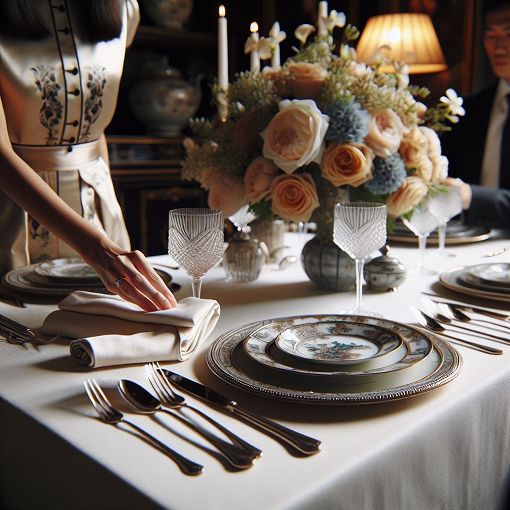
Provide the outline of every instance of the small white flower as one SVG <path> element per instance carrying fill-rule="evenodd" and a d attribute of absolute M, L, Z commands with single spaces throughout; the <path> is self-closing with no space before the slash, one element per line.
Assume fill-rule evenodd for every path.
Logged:
<path fill-rule="evenodd" d="M 253 38 L 250 35 L 246 40 L 244 48 L 244 53 L 247 54 L 256 49 L 258 44 L 258 41 Z"/>
<path fill-rule="evenodd" d="M 399 89 L 406 88 L 409 84 L 409 66 L 403 62 L 394 61 L 393 66 L 395 70 L 395 74 L 397 79 L 397 85 Z"/>
<path fill-rule="evenodd" d="M 272 43 L 271 38 L 269 38 L 261 37 L 257 45 L 257 49 L 260 59 L 265 60 L 270 59 L 272 55 L 272 51 L 273 47 Z"/>
<path fill-rule="evenodd" d="M 303 24 L 299 26 L 295 30 L 294 34 L 297 39 L 304 45 L 305 44 L 307 39 L 311 33 L 315 31 L 315 27 L 309 24 Z"/>
<path fill-rule="evenodd" d="M 462 97 L 459 97 L 453 89 L 450 88 L 446 90 L 446 96 L 442 96 L 439 101 L 443 103 L 449 107 L 449 111 L 454 117 L 448 117 L 453 123 L 458 122 L 459 118 L 455 117 L 456 115 L 465 116 L 465 109 L 462 107 L 463 101 Z M 455 118 L 457 120 L 451 120 Z"/>
<path fill-rule="evenodd" d="M 341 44 L 339 53 L 341 58 L 345 60 L 356 60 L 356 52 L 354 48 L 346 44 Z"/>
<path fill-rule="evenodd" d="M 280 30 L 280 26 L 278 22 L 275 22 L 269 32 L 271 43 L 272 43 L 273 47 L 277 44 L 281 43 L 282 41 L 286 39 L 286 34 L 285 32 Z"/>
<path fill-rule="evenodd" d="M 334 10 L 331 10 L 328 17 L 324 19 L 324 21 L 328 31 L 332 32 L 336 26 L 337 27 L 341 28 L 345 26 L 346 20 L 346 15 L 342 12 L 338 13 Z"/>

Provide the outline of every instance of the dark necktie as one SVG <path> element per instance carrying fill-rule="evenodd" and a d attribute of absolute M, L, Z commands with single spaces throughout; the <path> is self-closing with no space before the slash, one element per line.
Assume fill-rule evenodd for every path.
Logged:
<path fill-rule="evenodd" d="M 510 189 L 510 94 L 506 94 L 506 99 L 508 104 L 507 115 L 503 130 L 500 151 L 500 168 L 499 187 L 501 188 Z"/>

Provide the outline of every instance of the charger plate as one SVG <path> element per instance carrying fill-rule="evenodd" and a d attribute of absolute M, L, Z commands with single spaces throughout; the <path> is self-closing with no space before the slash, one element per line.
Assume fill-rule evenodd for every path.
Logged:
<path fill-rule="evenodd" d="M 35 274 L 48 280 L 55 280 L 60 282 L 77 283 L 87 282 L 100 284 L 100 279 L 93 269 L 80 258 L 74 257 L 69 258 L 63 258 L 50 260 L 43 262 L 34 265 L 33 271 Z"/>
<path fill-rule="evenodd" d="M 497 285 L 489 284 L 481 281 L 475 276 L 470 273 L 470 270 L 466 270 L 458 275 L 458 282 L 462 285 L 484 291 L 493 292 L 499 294 L 505 295 L 505 294 L 510 296 L 510 287 L 506 287 Z"/>
<path fill-rule="evenodd" d="M 294 385 L 302 385 L 305 380 L 307 385 L 314 384 L 314 388 L 320 386 L 354 385 L 358 384 L 385 380 L 394 382 L 407 375 L 407 371 L 414 370 L 414 366 L 426 359 L 432 351 L 433 345 L 429 338 L 420 331 L 416 332 L 404 325 L 398 325 L 380 318 L 356 316 L 356 320 L 361 325 L 365 325 L 379 327 L 383 324 L 390 328 L 405 341 L 396 353 L 397 357 L 396 361 L 377 368 L 369 368 L 358 365 L 337 367 L 325 365 L 318 365 L 312 366 L 287 355 L 275 348 L 275 340 L 280 332 L 292 326 L 304 324 L 308 326 L 333 320 L 311 315 L 275 320 L 257 329 L 244 340 L 242 352 L 236 353 L 236 358 L 243 366 L 247 366 L 249 371 L 265 374 L 271 377 L 275 375 Z M 355 316 L 335 315 L 337 321 L 345 321 L 350 324 Z"/>
<path fill-rule="evenodd" d="M 426 335 L 433 344 L 434 348 L 421 367 L 420 373 L 409 373 L 409 379 L 395 384 L 381 382 L 362 384 L 355 386 L 335 388 L 325 387 L 311 390 L 307 378 L 303 379 L 303 387 L 297 388 L 283 380 L 279 374 L 271 377 L 267 374 L 256 370 L 257 364 L 253 359 L 246 365 L 239 361 L 239 354 L 245 354 L 242 345 L 245 338 L 251 333 L 262 326 L 278 320 L 300 319 L 298 317 L 286 317 L 286 318 L 258 321 L 232 329 L 216 339 L 209 349 L 207 355 L 207 363 L 212 372 L 222 380 L 236 388 L 256 395 L 289 402 L 333 405 L 378 403 L 402 399 L 428 392 L 449 382 L 459 374 L 462 363 L 459 353 L 449 344 L 431 333 L 426 333 L 415 327 L 405 326 L 416 333 Z M 320 320 L 333 320 L 331 316 L 315 316 Z M 391 321 L 385 321 L 398 326 L 404 325 Z"/>
<path fill-rule="evenodd" d="M 399 356 L 399 348 L 403 343 L 402 337 L 396 332 L 374 324 L 346 321 L 324 321 L 306 324 L 299 324 L 289 327 L 275 337 L 275 343 L 277 348 L 301 362 L 307 363 L 311 366 L 326 364 L 340 367 L 349 366 L 363 367 L 363 369 L 382 367 L 400 360 L 404 354 Z"/>
<path fill-rule="evenodd" d="M 488 240 L 491 236 L 491 229 L 480 226 L 466 226 L 459 222 L 449 222 L 447 225 L 446 239 L 445 240 L 446 245 L 455 245 L 466 244 Z M 392 234 L 388 235 L 388 240 L 391 241 L 412 244 L 418 244 L 417 236 L 412 233 L 405 225 L 397 222 Z M 427 245 L 438 245 L 438 239 L 437 232 L 433 231 L 427 239 Z"/>
<path fill-rule="evenodd" d="M 463 294 L 491 300 L 500 301 L 508 303 L 510 302 L 510 294 L 505 294 L 505 293 L 486 290 L 482 290 L 477 288 L 468 286 L 459 279 L 459 276 L 470 270 L 470 266 L 463 266 L 461 267 L 455 267 L 443 272 L 439 276 L 439 282 L 445 287 L 449 289 Z"/>

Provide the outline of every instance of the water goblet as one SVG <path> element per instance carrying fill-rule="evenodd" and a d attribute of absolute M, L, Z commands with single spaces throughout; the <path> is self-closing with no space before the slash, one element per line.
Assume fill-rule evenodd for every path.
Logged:
<path fill-rule="evenodd" d="M 386 241 L 386 222 L 387 210 L 384 204 L 368 202 L 336 203 L 334 217 L 334 241 L 340 249 L 344 250 L 349 256 L 355 260 L 356 272 L 356 306 L 355 310 L 344 312 L 359 315 L 381 316 L 379 314 L 361 309 L 362 294 L 362 280 L 364 259 L 372 252 L 380 248 Z"/>
<path fill-rule="evenodd" d="M 441 259 L 445 258 L 447 256 L 453 257 L 453 254 L 446 254 L 445 248 L 446 240 L 446 232 L 447 222 L 452 218 L 460 214 L 462 210 L 461 198 L 459 189 L 454 187 L 450 187 L 444 192 L 440 192 L 432 196 L 428 200 L 428 206 L 430 211 L 438 222 L 438 252 Z"/>
<path fill-rule="evenodd" d="M 436 274 L 436 272 L 426 268 L 425 265 L 425 261 L 426 245 L 427 239 L 431 232 L 437 228 L 438 222 L 435 216 L 430 211 L 428 205 L 428 199 L 425 199 L 414 209 L 410 218 L 402 218 L 403 223 L 418 237 L 419 247 L 419 265 L 415 270 L 411 270 L 409 274 L 418 274 L 422 276 Z"/>
<path fill-rule="evenodd" d="M 192 289 L 194 297 L 200 297 L 202 277 L 223 257 L 224 247 L 224 227 L 222 211 L 203 208 L 183 208 L 171 210 L 169 216 L 168 250 L 171 257 L 180 264 L 192 279 Z"/>

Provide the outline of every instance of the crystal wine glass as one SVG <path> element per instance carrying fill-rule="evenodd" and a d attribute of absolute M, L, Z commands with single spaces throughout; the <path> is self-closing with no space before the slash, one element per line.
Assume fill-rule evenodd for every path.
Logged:
<path fill-rule="evenodd" d="M 203 208 L 184 208 L 171 210 L 169 214 L 169 225 L 168 248 L 169 253 L 185 270 L 192 279 L 193 297 L 200 297 L 202 277 L 222 258 L 224 250 L 224 240 L 223 217 L 221 211 Z"/>
<path fill-rule="evenodd" d="M 356 309 L 347 313 L 354 313 L 358 315 L 379 315 L 372 312 L 368 312 L 361 309 L 362 291 L 362 281 L 364 258 L 374 251 L 380 248 L 386 242 L 386 221 L 387 211 L 385 204 L 366 202 L 336 203 L 334 218 L 334 242 L 352 258 L 355 259 L 356 271 Z"/>
<path fill-rule="evenodd" d="M 428 204 L 428 199 L 423 201 L 414 209 L 410 218 L 402 218 L 403 223 L 418 237 L 420 258 L 418 267 L 410 273 L 422 275 L 429 275 L 436 274 L 436 272 L 425 268 L 425 257 L 427 237 L 429 236 L 431 232 L 437 228 L 438 222 L 435 216 L 430 212 Z"/>
<path fill-rule="evenodd" d="M 441 259 L 446 257 L 445 247 L 446 239 L 446 228 L 448 220 L 461 213 L 462 209 L 460 190 L 454 187 L 449 187 L 446 192 L 441 192 L 429 198 L 428 203 L 429 210 L 438 222 L 438 227 L 439 255 Z"/>

